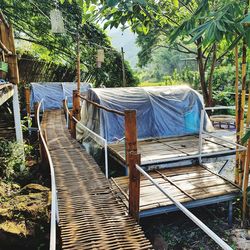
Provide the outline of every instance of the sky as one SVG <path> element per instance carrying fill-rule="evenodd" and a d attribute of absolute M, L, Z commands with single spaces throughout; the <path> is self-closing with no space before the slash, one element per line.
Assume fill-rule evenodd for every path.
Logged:
<path fill-rule="evenodd" d="M 125 60 L 127 60 L 130 64 L 133 69 L 136 68 L 137 61 L 138 61 L 137 57 L 137 53 L 138 53 L 140 49 L 139 48 L 136 44 L 136 36 L 133 32 L 128 29 L 127 29 L 124 31 L 121 30 L 121 28 L 112 28 L 111 30 L 109 29 L 106 30 L 107 34 L 110 36 L 112 44 L 118 51 L 121 51 L 121 47 L 123 47 L 125 54 Z"/>

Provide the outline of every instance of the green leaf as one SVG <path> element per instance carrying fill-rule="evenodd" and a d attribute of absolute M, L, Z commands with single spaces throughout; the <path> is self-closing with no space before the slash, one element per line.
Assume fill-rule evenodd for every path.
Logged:
<path fill-rule="evenodd" d="M 179 6 L 179 0 L 173 0 L 173 3 L 176 8 L 180 7 Z"/>
<path fill-rule="evenodd" d="M 137 0 L 136 2 L 141 5 L 146 5 L 146 1 L 144 0 Z"/>
<path fill-rule="evenodd" d="M 193 15 L 196 16 L 197 16 L 204 11 L 208 11 L 208 6 L 209 8 L 208 1 L 209 0 L 202 0 L 202 1 Z"/>
<path fill-rule="evenodd" d="M 250 137 L 250 131 L 249 129 L 243 137 L 242 136 L 241 142 L 243 145 L 247 143 L 247 142 Z"/>
<path fill-rule="evenodd" d="M 108 20 L 110 21 L 105 22 L 103 26 L 104 31 L 106 29 L 107 29 L 108 26 L 112 26 L 111 25 L 113 21 L 112 20 Z"/>

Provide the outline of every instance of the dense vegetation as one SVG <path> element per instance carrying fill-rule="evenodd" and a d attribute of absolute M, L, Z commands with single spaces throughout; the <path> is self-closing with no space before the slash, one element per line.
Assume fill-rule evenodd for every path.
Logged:
<path fill-rule="evenodd" d="M 246 45 L 250 43 L 249 30 L 249 26 L 248 1 L 220 0 L 185 0 L 181 1 L 173 0 L 165 0 L 161 1 L 145 0 L 123 1 L 111 0 L 109 1 L 100 1 L 104 5 L 102 13 L 108 21 L 105 26 L 116 27 L 120 24 L 126 25 L 129 24 L 132 29 L 138 33 L 139 37 L 138 41 L 143 50 L 140 54 L 140 64 L 144 65 L 151 59 L 152 53 L 157 47 L 166 47 L 183 53 L 195 57 L 197 61 L 199 76 L 199 83 L 206 105 L 213 105 L 213 80 L 215 69 L 225 62 L 225 56 L 228 56 L 234 47 L 243 39 L 243 44 L 242 57 L 244 62 L 246 55 Z"/>
<path fill-rule="evenodd" d="M 65 34 L 52 34 L 49 15 L 51 10 L 56 8 L 55 2 L 47 0 L 38 2 L 31 0 L 4 0 L 0 2 L 0 7 L 9 20 L 13 23 L 15 30 L 15 37 L 19 42 L 20 53 L 26 53 L 26 50 L 31 51 L 35 57 L 50 62 L 67 65 L 69 67 L 74 67 L 76 59 L 76 43 L 77 33 L 79 33 L 81 44 L 81 56 L 82 80 L 89 79 L 97 86 L 102 84 L 109 87 L 114 86 L 121 86 L 122 82 L 122 63 L 120 53 L 113 49 L 107 36 L 101 28 L 90 17 L 91 9 L 83 14 L 81 9 L 75 2 L 71 4 L 67 2 L 57 6 L 63 14 L 65 29 Z M 96 53 L 99 48 L 105 49 L 105 61 L 101 69 L 97 69 L 96 64 Z M 126 62 L 125 67 L 127 84 L 132 86 L 137 84 L 137 80 L 134 76 L 128 64 Z M 82 21 L 85 16 L 86 21 L 83 25 Z"/>

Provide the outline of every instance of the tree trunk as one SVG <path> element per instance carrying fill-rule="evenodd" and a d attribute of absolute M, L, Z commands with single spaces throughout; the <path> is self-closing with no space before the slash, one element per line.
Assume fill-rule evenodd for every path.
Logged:
<path fill-rule="evenodd" d="M 210 73 L 208 81 L 209 97 L 209 106 L 213 106 L 213 96 L 212 83 L 214 71 L 216 64 L 217 56 L 217 52 L 216 54 L 217 47 L 215 43 L 213 46 L 213 53 L 212 62 L 211 66 Z"/>
<path fill-rule="evenodd" d="M 198 39 L 197 42 L 197 50 L 198 54 L 197 59 L 199 72 L 200 78 L 200 83 L 203 96 L 206 107 L 210 105 L 209 100 L 209 95 L 207 90 L 205 76 L 205 72 L 203 60 L 203 55 L 201 45 L 201 39 Z"/>

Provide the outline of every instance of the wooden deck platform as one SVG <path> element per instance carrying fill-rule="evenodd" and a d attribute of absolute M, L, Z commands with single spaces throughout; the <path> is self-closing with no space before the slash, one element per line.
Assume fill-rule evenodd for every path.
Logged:
<path fill-rule="evenodd" d="M 220 202 L 231 201 L 235 197 L 240 195 L 240 189 L 235 185 L 229 181 L 219 176 L 202 166 L 196 165 L 198 166 L 182 167 L 178 167 L 160 170 L 156 170 L 149 172 L 150 176 L 154 179 L 180 202 L 187 207 L 196 207 Z M 148 180 L 141 176 L 140 193 L 140 216 L 143 217 L 167 212 L 176 211 L 177 209 L 171 200 L 165 196 Z M 128 188 L 128 182 L 129 180 L 127 176 L 112 178 L 112 186 L 115 191 L 117 196 L 121 199 L 124 204 L 128 207 L 128 197 L 129 193 Z"/>
<path fill-rule="evenodd" d="M 171 160 L 175 161 L 182 158 L 195 156 L 195 155 L 199 154 L 199 137 L 195 135 L 188 136 L 176 137 L 168 138 L 164 138 L 158 139 L 156 138 L 141 140 L 138 141 L 138 151 L 141 155 L 141 165 L 151 165 L 160 163 L 171 162 Z M 233 144 L 208 135 L 203 135 L 202 146 L 202 153 L 204 158 L 215 157 L 224 157 L 230 155 L 235 154 L 235 147 Z M 125 143 L 123 142 L 109 144 L 108 148 L 110 155 L 121 163 L 125 165 Z"/>
<path fill-rule="evenodd" d="M 60 109 L 53 111 L 46 111 L 43 116 L 42 125 L 46 132 L 49 149 L 55 170 L 56 183 L 58 194 L 58 198 L 59 216 L 60 220 L 59 225 L 61 233 L 62 245 L 62 249 L 123 249 L 152 249 L 151 243 L 146 238 L 141 228 L 127 213 L 123 204 L 119 203 L 110 186 L 109 182 L 104 176 L 91 156 L 86 153 L 75 140 L 71 138 L 66 127 L 65 119 Z"/>

